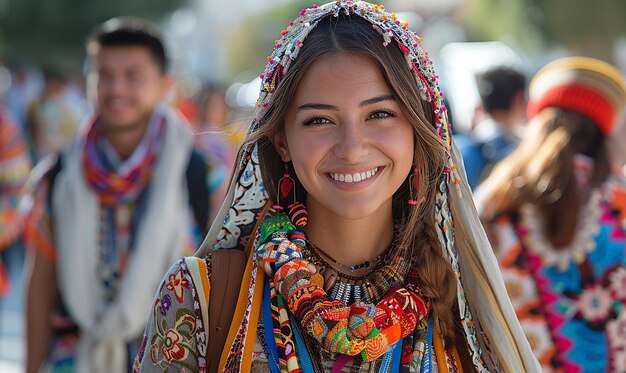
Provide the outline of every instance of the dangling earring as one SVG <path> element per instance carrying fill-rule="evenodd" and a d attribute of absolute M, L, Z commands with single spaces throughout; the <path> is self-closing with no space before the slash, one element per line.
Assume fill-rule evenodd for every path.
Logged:
<path fill-rule="evenodd" d="M 285 171 L 282 177 L 279 179 L 277 193 L 277 203 L 273 207 L 280 211 L 284 210 L 283 204 L 281 204 L 281 195 L 283 200 L 283 201 L 288 198 L 293 191 L 293 199 L 295 203 L 295 193 L 294 186 L 295 184 L 293 179 L 289 173 L 287 165 L 285 163 Z"/>
<path fill-rule="evenodd" d="M 308 213 L 305 206 L 301 203 L 297 201 L 296 195 L 295 184 L 294 180 L 289 173 L 288 167 L 285 163 L 285 172 L 278 183 L 277 198 L 277 204 L 273 207 L 280 211 L 284 211 L 286 206 L 287 214 L 294 226 L 298 229 L 303 229 L 306 225 L 308 221 Z M 293 194 L 292 203 L 287 205 L 284 201 L 289 198 L 289 194 Z M 282 197 L 283 203 L 280 202 Z"/>
<path fill-rule="evenodd" d="M 408 204 L 416 206 L 420 204 L 425 201 L 425 197 L 423 197 L 418 201 L 416 198 L 417 194 L 417 190 L 419 186 L 418 171 L 417 167 L 415 167 L 412 174 L 409 177 L 409 195 Z"/>

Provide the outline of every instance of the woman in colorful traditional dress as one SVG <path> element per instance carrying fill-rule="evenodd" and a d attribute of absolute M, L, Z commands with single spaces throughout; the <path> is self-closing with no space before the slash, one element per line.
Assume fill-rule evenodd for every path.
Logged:
<path fill-rule="evenodd" d="M 611 176 L 611 157 L 607 150 L 607 138 L 622 115 L 626 102 L 626 84 L 620 71 L 605 62 L 589 58 L 569 57 L 549 63 L 531 80 L 528 112 L 531 119 L 526 137 L 515 152 L 501 162 L 477 192 L 478 206 L 500 263 L 506 286 L 522 326 L 545 372 L 626 372 L 626 184 L 622 176 Z"/>
<path fill-rule="evenodd" d="M 384 7 L 360 1 L 345 0 L 304 9 L 277 41 L 264 73 L 258 107 L 241 150 L 225 204 L 196 257 L 181 259 L 167 274 L 158 292 L 135 368 L 143 372 L 183 369 L 187 372 L 441 372 L 482 371 L 535 372 L 540 371 L 511 307 L 493 254 L 476 213 L 459 156 L 450 138 L 450 127 L 435 73 L 418 36 Z"/>
<path fill-rule="evenodd" d="M 16 300 L 15 296 L 20 293 L 11 291 L 17 288 L 12 282 L 16 280 L 19 275 L 24 258 L 24 247 L 20 237 L 23 231 L 24 213 L 20 205 L 25 191 L 25 187 L 31 167 L 31 161 L 28 151 L 27 143 L 19 126 L 10 118 L 4 106 L 0 105 L 0 312 L 4 311 L 7 298 L 2 299 L 3 296 L 12 297 L 11 301 Z M 14 305 L 20 303 L 15 301 Z"/>

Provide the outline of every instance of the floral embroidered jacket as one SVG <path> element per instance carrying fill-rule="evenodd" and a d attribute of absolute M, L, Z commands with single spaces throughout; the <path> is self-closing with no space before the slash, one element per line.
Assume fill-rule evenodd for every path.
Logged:
<path fill-rule="evenodd" d="M 543 235 L 539 216 L 531 206 L 523 206 L 517 214 L 502 217 L 486 225 L 500 264 L 507 289 L 523 329 L 545 372 L 626 372 L 626 184 L 621 180 L 612 180 L 604 186 L 592 192 L 589 202 L 582 209 L 578 223 L 578 231 L 569 247 L 555 251 Z"/>

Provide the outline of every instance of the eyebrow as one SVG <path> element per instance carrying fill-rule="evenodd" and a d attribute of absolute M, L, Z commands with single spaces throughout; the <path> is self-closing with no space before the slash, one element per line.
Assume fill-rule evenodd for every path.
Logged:
<path fill-rule="evenodd" d="M 297 111 L 309 109 L 328 110 L 339 111 L 338 107 L 334 105 L 318 103 L 307 103 L 297 107 Z M 362 101 L 359 105 L 359 107 L 363 107 L 384 101 L 392 100 L 395 101 L 395 96 L 391 95 L 383 95 L 372 98 Z"/>

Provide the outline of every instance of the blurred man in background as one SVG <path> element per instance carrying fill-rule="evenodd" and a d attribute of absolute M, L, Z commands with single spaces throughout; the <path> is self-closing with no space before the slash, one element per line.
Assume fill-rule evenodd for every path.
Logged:
<path fill-rule="evenodd" d="M 497 67 L 477 76 L 477 86 L 481 101 L 481 105 L 477 110 L 475 124 L 469 137 L 458 136 L 457 141 L 462 154 L 470 186 L 474 188 L 483 179 L 487 176 L 495 164 L 509 154 L 518 145 L 520 128 L 526 120 L 526 79 L 524 75 L 516 70 L 506 67 Z"/>
<path fill-rule="evenodd" d="M 137 340 L 144 328 L 161 275 L 177 257 L 193 252 L 206 227 L 209 208 L 206 183 L 206 162 L 194 149 L 189 127 L 179 114 L 162 104 L 173 84 L 173 78 L 168 74 L 167 57 L 160 34 L 154 27 L 138 19 L 114 19 L 105 23 L 92 34 L 87 45 L 91 65 L 88 87 L 97 104 L 96 114 L 92 120 L 50 166 L 41 179 L 35 192 L 35 206 L 27 222 L 27 239 L 32 255 L 27 286 L 27 372 L 36 372 L 43 367 L 47 369 L 82 372 L 121 372 L 129 370 L 129 365 L 137 352 Z"/>
<path fill-rule="evenodd" d="M 10 67 L 10 84 L 3 98 L 7 113 L 11 116 L 22 132 L 27 137 L 27 141 L 30 141 L 28 132 L 26 126 L 28 110 L 33 101 L 36 99 L 41 89 L 41 82 L 37 74 L 35 73 L 33 68 L 25 64 L 18 63 Z"/>
<path fill-rule="evenodd" d="M 195 143 L 198 149 L 205 157 L 209 166 L 208 175 L 208 185 L 212 208 L 211 219 L 216 216 L 227 191 L 230 174 L 236 155 L 236 147 L 229 138 L 232 134 L 226 126 L 230 112 L 230 108 L 225 99 L 224 91 L 216 86 L 208 86 L 201 91 L 199 102 L 200 113 L 196 129 Z"/>

